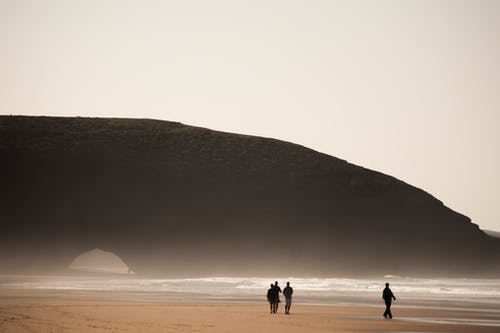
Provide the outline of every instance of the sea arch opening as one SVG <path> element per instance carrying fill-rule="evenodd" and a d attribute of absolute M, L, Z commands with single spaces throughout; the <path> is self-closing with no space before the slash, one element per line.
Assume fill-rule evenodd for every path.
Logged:
<path fill-rule="evenodd" d="M 123 274 L 134 274 L 133 270 L 126 264 L 124 260 L 114 253 L 109 251 L 105 251 L 95 247 L 94 249 L 84 252 L 75 257 L 68 267 L 70 270 L 82 272 L 93 273 Z"/>

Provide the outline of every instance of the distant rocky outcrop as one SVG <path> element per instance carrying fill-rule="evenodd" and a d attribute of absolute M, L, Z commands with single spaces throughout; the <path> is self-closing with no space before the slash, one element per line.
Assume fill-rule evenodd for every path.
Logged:
<path fill-rule="evenodd" d="M 136 272 L 175 275 L 285 275 L 322 276 L 343 274 L 454 275 L 492 275 L 500 273 L 498 240 L 488 236 L 466 217 L 448 208 L 430 194 L 390 176 L 350 164 L 343 160 L 294 144 L 273 139 L 219 132 L 172 122 L 151 120 L 0 116 L 0 225 L 0 256 L 2 270 L 15 271 L 65 268 L 83 251 L 99 248 L 116 253 Z"/>

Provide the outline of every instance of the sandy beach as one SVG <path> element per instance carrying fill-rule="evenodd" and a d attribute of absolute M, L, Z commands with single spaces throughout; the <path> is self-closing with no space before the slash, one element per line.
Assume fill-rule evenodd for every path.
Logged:
<path fill-rule="evenodd" d="M 128 300 L 131 295 L 124 293 L 58 291 L 0 290 L 0 332 L 8 333 L 21 332 L 211 332 L 277 332 L 465 332 L 499 332 L 500 313 L 496 310 L 462 310 L 420 306 L 413 307 L 394 307 L 395 318 L 391 320 L 382 318 L 383 307 L 367 306 L 325 306 L 294 304 L 291 315 L 284 315 L 282 305 L 278 314 L 270 315 L 267 303 L 243 302 L 200 302 L 190 301 L 188 296 L 185 301 L 147 301 Z M 132 295 L 137 299 L 138 294 Z"/>

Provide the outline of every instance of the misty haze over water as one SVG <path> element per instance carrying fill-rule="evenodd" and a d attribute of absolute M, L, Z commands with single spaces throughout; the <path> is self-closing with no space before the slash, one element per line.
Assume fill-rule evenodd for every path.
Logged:
<path fill-rule="evenodd" d="M 283 286 L 289 280 L 294 288 L 294 301 L 300 303 L 334 305 L 348 304 L 356 299 L 368 304 L 379 304 L 381 291 L 385 282 L 390 282 L 393 290 L 398 297 L 398 302 L 403 306 L 411 300 L 412 304 L 424 301 L 449 302 L 455 306 L 464 306 L 481 308 L 481 304 L 500 307 L 500 279 L 422 279 L 388 276 L 378 279 L 322 278 L 305 278 L 283 277 L 276 278 L 238 277 L 172 278 L 167 279 L 112 275 L 106 276 L 49 276 L 3 275 L 0 279 L 0 288 L 7 289 L 49 291 L 71 291 L 80 293 L 93 292 L 127 293 L 127 297 L 133 300 L 146 300 L 169 301 L 181 300 L 200 301 L 246 301 L 265 302 L 265 293 L 270 283 L 276 280 Z"/>

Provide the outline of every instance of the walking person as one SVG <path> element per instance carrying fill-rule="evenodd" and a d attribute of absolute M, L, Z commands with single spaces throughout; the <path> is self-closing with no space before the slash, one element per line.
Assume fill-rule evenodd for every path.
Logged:
<path fill-rule="evenodd" d="M 275 281 L 274 287 L 275 299 L 275 304 L 274 313 L 277 313 L 280 301 L 279 295 L 282 291 L 280 287 L 278 285 L 278 281 Z"/>
<path fill-rule="evenodd" d="M 283 289 L 283 293 L 285 297 L 285 314 L 290 314 L 290 309 L 292 301 L 293 288 L 291 287 L 290 286 L 290 282 L 287 282 L 287 286 Z"/>
<path fill-rule="evenodd" d="M 387 283 L 385 284 L 385 288 L 383 291 L 382 298 L 384 299 L 386 307 L 386 309 L 383 316 L 386 318 L 392 319 L 393 315 L 392 317 L 391 308 L 392 300 L 396 300 L 396 298 L 389 287 L 389 283 Z"/>
<path fill-rule="evenodd" d="M 267 299 L 270 305 L 270 312 L 272 315 L 274 308 L 275 298 L 274 287 L 274 286 L 271 282 L 270 287 L 270 289 L 268 289 L 267 294 Z"/>

